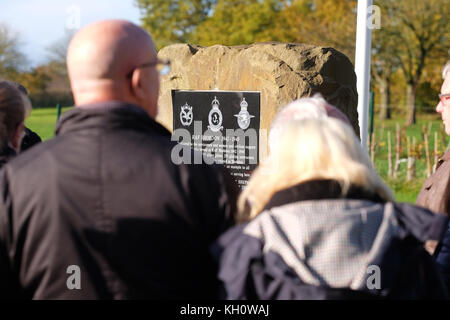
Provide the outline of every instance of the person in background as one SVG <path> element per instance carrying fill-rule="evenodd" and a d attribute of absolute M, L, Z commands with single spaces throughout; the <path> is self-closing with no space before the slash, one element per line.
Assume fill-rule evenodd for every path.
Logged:
<path fill-rule="evenodd" d="M 15 157 L 20 150 L 21 143 L 23 136 L 25 112 L 26 112 L 25 100 L 19 90 L 11 82 L 4 80 L 0 80 L 0 168 L 12 158 Z"/>
<path fill-rule="evenodd" d="M 24 130 L 24 134 L 21 145 L 20 152 L 22 152 L 39 143 L 43 141 L 42 140 L 38 134 L 33 131 L 29 128 L 25 126 Z M 14 84 L 19 90 L 23 96 L 23 97 L 25 104 L 25 108 L 26 112 L 25 117 L 26 118 L 31 115 L 32 107 L 32 105 L 28 95 L 28 93 L 25 87 L 19 83 L 14 83 Z"/>
<path fill-rule="evenodd" d="M 0 297 L 31 299 L 212 299 L 218 287 L 217 268 L 209 252 L 209 245 L 233 223 L 233 205 L 235 201 L 226 182 L 231 180 L 222 167 L 199 164 L 173 164 L 172 151 L 177 143 L 171 141 L 171 133 L 154 120 L 158 111 L 159 79 L 160 71 L 169 64 L 158 59 L 153 39 L 145 30 L 130 22 L 122 20 L 104 20 L 86 26 L 73 37 L 68 49 L 67 62 L 69 77 L 76 107 L 62 115 L 56 130 L 56 137 L 37 145 L 8 163 L 0 175 Z"/>
<path fill-rule="evenodd" d="M 424 183 L 416 201 L 416 204 L 450 217 L 450 150 L 448 150 L 438 162 L 436 165 L 435 171 Z M 440 243 L 434 242 L 427 243 L 428 251 L 434 255 L 447 285 L 450 289 L 450 224 L 444 238 Z M 442 85 L 436 110 L 441 115 L 446 134 L 450 136 L 450 62 L 448 62 L 443 69 L 442 76 L 444 80 Z"/>
<path fill-rule="evenodd" d="M 447 151 L 441 159 L 436 163 L 435 173 L 429 177 L 424 183 L 420 192 L 417 198 L 416 204 L 423 206 L 435 212 L 450 214 L 450 151 Z M 450 136 L 450 62 L 444 67 L 442 75 L 444 80 L 441 89 L 441 93 L 439 96 L 440 101 L 437 105 L 436 110 L 442 116 L 442 120 L 445 127 L 445 132 Z"/>
<path fill-rule="evenodd" d="M 222 282 L 222 298 L 233 299 L 311 299 L 382 298 L 415 299 L 426 298 L 447 298 L 447 292 L 433 259 L 423 248 L 423 243 L 430 239 L 441 239 L 448 219 L 416 206 L 395 203 L 392 191 L 380 179 L 350 126 L 344 120 L 328 117 L 326 110 L 326 102 L 318 97 L 298 101 L 285 109 L 275 118 L 270 134 L 271 148 L 268 161 L 262 164 L 253 174 L 246 189 L 241 193 L 238 203 L 238 220 L 241 224 L 225 232 L 211 248 L 219 264 L 219 278 Z M 290 117 L 285 114 L 297 114 Z"/>

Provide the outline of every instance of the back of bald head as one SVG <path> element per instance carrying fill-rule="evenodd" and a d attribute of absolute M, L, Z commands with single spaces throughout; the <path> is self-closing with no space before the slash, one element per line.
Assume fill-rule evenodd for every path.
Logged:
<path fill-rule="evenodd" d="M 156 56 L 155 46 L 150 35 L 140 27 L 128 21 L 122 20 L 104 20 L 89 25 L 79 31 L 73 38 L 69 46 L 67 54 L 67 66 L 75 102 L 80 99 L 84 103 L 88 102 L 83 98 L 86 94 L 94 100 L 103 100 L 95 96 L 101 95 L 105 88 L 110 88 L 119 95 L 126 95 L 127 84 L 126 75 L 136 66 Z"/>

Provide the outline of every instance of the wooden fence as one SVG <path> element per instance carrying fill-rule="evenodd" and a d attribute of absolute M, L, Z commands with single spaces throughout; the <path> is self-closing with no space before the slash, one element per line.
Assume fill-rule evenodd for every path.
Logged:
<path fill-rule="evenodd" d="M 375 168 L 376 156 L 387 153 L 387 177 L 395 179 L 405 179 L 407 182 L 412 180 L 417 176 L 416 165 L 418 160 L 425 162 L 424 169 L 424 174 L 427 178 L 434 172 L 439 159 L 450 145 L 446 145 L 446 135 L 443 125 L 441 124 L 438 131 L 435 131 L 432 137 L 432 123 L 430 122 L 427 126 L 423 125 L 421 129 L 421 136 L 419 140 L 414 136 L 406 134 L 406 127 L 400 127 L 399 123 L 396 123 L 395 133 L 385 129 L 384 127 L 377 129 L 378 135 L 373 131 L 368 151 L 370 151 L 370 158 Z M 406 173 L 400 178 L 400 170 L 402 163 L 406 163 Z M 431 136 L 434 142 L 433 146 L 430 146 Z M 391 138 L 395 134 L 394 140 Z"/>

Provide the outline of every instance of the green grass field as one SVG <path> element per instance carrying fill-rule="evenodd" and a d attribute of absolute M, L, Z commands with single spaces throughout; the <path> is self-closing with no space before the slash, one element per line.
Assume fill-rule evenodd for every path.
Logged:
<path fill-rule="evenodd" d="M 57 108 L 46 108 L 44 109 L 33 109 L 31 116 L 27 118 L 25 122 L 26 126 L 37 133 L 43 140 L 47 140 L 53 137 L 57 118 Z M 70 107 L 62 108 L 62 113 L 70 109 Z"/>
<path fill-rule="evenodd" d="M 418 193 L 422 185 L 426 178 L 426 164 L 425 147 L 422 132 L 424 130 L 429 133 L 429 149 L 431 164 L 432 167 L 434 163 L 434 132 L 437 132 L 438 144 L 438 156 L 442 155 L 445 151 L 449 142 L 449 138 L 443 130 L 442 120 L 438 114 L 431 114 L 427 115 L 418 115 L 416 124 L 408 127 L 404 127 L 404 118 L 398 118 L 382 121 L 375 119 L 374 124 L 375 139 L 376 143 L 375 154 L 375 167 L 377 171 L 386 183 L 394 190 L 397 201 L 414 203 Z M 407 160 L 407 140 L 406 136 L 410 136 L 411 145 L 415 136 L 416 140 L 416 146 L 411 151 L 415 159 L 415 168 L 416 176 L 412 181 L 406 182 L 407 162 L 401 162 L 399 169 L 398 176 L 396 179 L 388 177 L 388 145 L 387 141 L 388 131 L 391 132 L 392 162 L 395 166 L 395 128 L 398 121 L 402 132 L 401 149 L 400 159 Z"/>
<path fill-rule="evenodd" d="M 375 167 L 377 171 L 386 183 L 394 190 L 397 201 L 414 203 L 418 193 L 426 177 L 425 167 L 426 168 L 424 145 L 422 137 L 423 125 L 426 131 L 430 130 L 429 147 L 431 162 L 433 166 L 434 132 L 438 132 L 439 152 L 442 155 L 448 145 L 450 138 L 443 133 L 443 126 L 439 115 L 435 114 L 418 116 L 416 125 L 408 127 L 402 127 L 405 124 L 403 118 L 395 118 L 390 120 L 382 121 L 374 118 L 374 128 L 376 145 L 375 152 Z M 401 146 L 402 150 L 400 159 L 406 159 L 406 135 L 410 136 L 412 141 L 412 137 L 416 137 L 416 147 L 413 151 L 416 158 L 416 178 L 409 182 L 405 181 L 407 165 L 405 161 L 401 163 L 399 169 L 399 174 L 397 179 L 388 177 L 388 157 L 387 132 L 391 131 L 392 157 L 394 166 L 395 158 L 395 128 L 397 121 L 403 130 Z M 53 137 L 57 116 L 57 112 L 56 108 L 49 108 L 47 109 L 34 109 L 31 116 L 26 121 L 26 125 L 31 129 L 40 135 L 43 140 L 47 140 Z M 67 107 L 62 110 L 63 113 L 71 107 Z"/>

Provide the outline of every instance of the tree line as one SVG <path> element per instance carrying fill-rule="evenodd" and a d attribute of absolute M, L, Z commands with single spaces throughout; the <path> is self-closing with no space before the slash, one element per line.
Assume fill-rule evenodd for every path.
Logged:
<path fill-rule="evenodd" d="M 34 107 L 53 107 L 57 104 L 64 106 L 73 105 L 73 101 L 65 63 L 67 48 L 73 33 L 68 33 L 62 38 L 53 43 L 47 49 L 47 56 L 44 62 L 34 67 L 29 67 L 30 64 L 27 57 L 20 51 L 20 37 L 14 30 L 7 25 L 0 23 L 0 79 L 2 78 L 18 82 L 26 87 L 32 101 Z"/>
<path fill-rule="evenodd" d="M 347 55 L 353 63 L 355 53 L 357 0 L 133 0 L 140 11 L 142 26 L 152 34 L 159 49 L 173 43 L 190 43 L 205 46 L 217 44 L 237 45 L 271 41 L 307 43 L 335 48 Z M 380 28 L 372 30 L 372 43 L 371 84 L 380 118 L 385 119 L 396 113 L 404 115 L 409 125 L 415 123 L 417 111 L 433 111 L 440 90 L 442 66 L 450 59 L 450 25 L 448 17 L 450 13 L 450 0 L 374 0 L 374 4 L 380 8 L 381 18 Z M 71 101 L 60 101 L 71 97 L 65 62 L 67 46 L 71 37 L 70 33 L 49 47 L 47 61 L 36 67 L 27 69 L 27 58 L 20 52 L 18 36 L 7 26 L 0 23 L 0 77 L 19 81 L 27 87 L 35 105 L 42 106 L 59 102 L 65 105 Z"/>
<path fill-rule="evenodd" d="M 153 35 L 159 48 L 172 43 L 190 43 L 206 46 L 217 44 L 230 45 L 238 45 L 269 41 L 308 43 L 332 47 L 344 53 L 354 62 L 356 34 L 356 24 L 357 0 L 169 0 L 135 0 L 136 5 L 140 8 L 143 26 Z M 435 105 L 440 88 L 441 79 L 440 74 L 442 67 L 450 57 L 450 24 L 448 19 L 450 12 L 450 0 L 375 0 L 374 4 L 380 8 L 381 18 L 380 29 L 373 29 L 372 58 L 372 90 L 376 92 L 376 101 L 379 106 L 379 114 L 382 119 L 390 118 L 392 111 L 404 114 L 408 124 L 415 124 L 417 108 L 421 111 L 431 111 Z M 403 106 L 391 110 L 394 105 Z"/>

